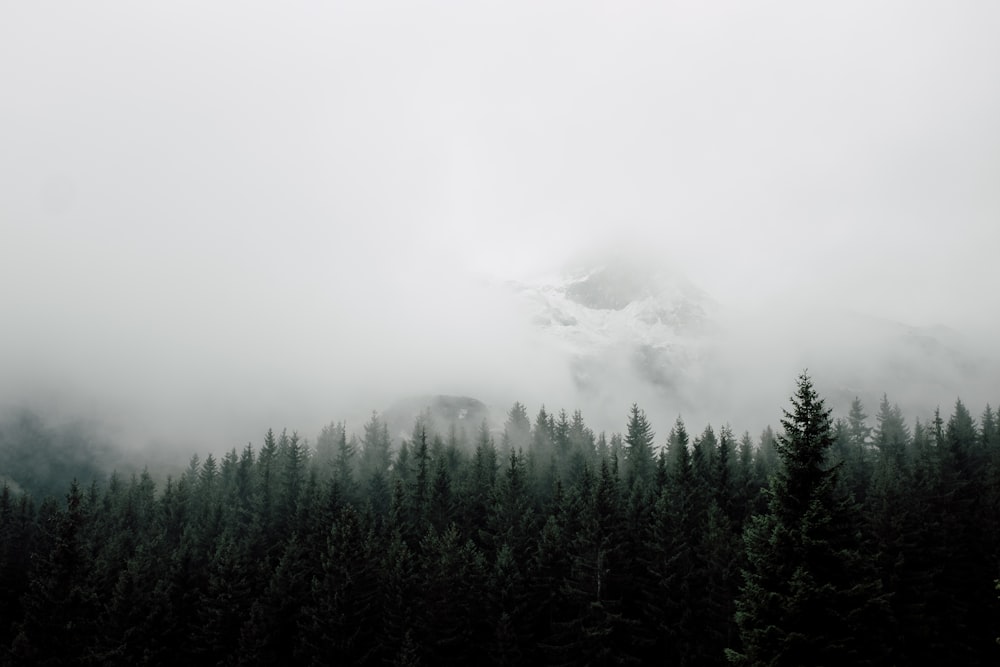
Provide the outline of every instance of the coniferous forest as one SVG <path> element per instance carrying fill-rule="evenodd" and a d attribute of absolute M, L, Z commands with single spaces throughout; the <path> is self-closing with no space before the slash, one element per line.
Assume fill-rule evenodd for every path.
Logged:
<path fill-rule="evenodd" d="M 659 436 L 637 405 L 625 417 L 623 434 L 595 434 L 580 413 L 538 411 L 533 418 L 520 402 L 509 410 L 503 432 L 437 432 L 427 418 L 416 419 L 411 436 L 395 447 L 384 422 L 375 414 L 356 438 L 340 423 L 330 424 L 312 444 L 294 434 L 267 432 L 260 445 L 192 458 L 184 473 L 160 480 L 148 472 L 77 480 L 57 496 L 36 497 L 4 486 L 0 499 L 0 644 L 5 664 L 293 664 L 442 665 L 446 664 L 885 665 L 1000 664 L 1000 603 L 1000 419 L 989 407 L 977 418 L 959 400 L 949 414 L 911 423 L 885 398 L 870 417 L 857 399 L 847 415 L 835 418 L 804 374 L 775 431 L 737 435 L 728 427 L 690 431 L 681 418 Z"/>

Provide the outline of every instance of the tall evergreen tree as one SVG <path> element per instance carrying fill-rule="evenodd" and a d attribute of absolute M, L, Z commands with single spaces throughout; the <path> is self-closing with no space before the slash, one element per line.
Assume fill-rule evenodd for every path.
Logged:
<path fill-rule="evenodd" d="M 431 489 L 432 480 L 431 459 L 427 441 L 427 434 L 425 429 L 421 428 L 414 453 L 414 470 L 412 486 L 410 491 L 409 518 L 407 529 L 404 534 L 412 540 L 418 539 L 425 533 L 430 511 Z"/>
<path fill-rule="evenodd" d="M 507 441 L 505 446 L 513 448 L 516 451 L 522 449 L 527 449 L 530 443 L 531 431 L 531 423 L 525 406 L 519 402 L 515 402 L 508 413 L 504 428 L 504 434 Z"/>
<path fill-rule="evenodd" d="M 638 408 L 637 404 L 633 404 L 630 410 L 626 434 L 624 439 L 626 468 L 626 479 L 628 487 L 637 486 L 645 490 L 652 489 L 655 485 L 655 464 L 653 448 L 655 436 L 644 412 Z"/>
<path fill-rule="evenodd" d="M 360 465 L 360 480 L 362 485 L 370 486 L 374 478 L 381 477 L 383 486 L 388 475 L 391 462 L 390 448 L 391 444 L 387 425 L 379 416 L 377 412 L 373 412 L 371 419 L 364 425 L 364 434 Z"/>
<path fill-rule="evenodd" d="M 880 643 L 869 635 L 873 620 L 882 611 L 880 587 L 860 549 L 857 514 L 851 502 L 837 489 L 838 466 L 829 464 L 828 457 L 833 441 L 830 413 L 807 375 L 803 373 L 782 424 L 785 432 L 776 441 L 781 464 L 770 485 L 768 513 L 753 518 L 745 534 L 748 562 L 742 594 L 736 605 L 743 651 L 728 653 L 733 663 L 754 665 L 853 664 L 878 663 Z"/>
<path fill-rule="evenodd" d="M 474 530 L 485 524 L 490 507 L 490 503 L 497 476 L 498 466 L 497 451 L 485 419 L 480 429 L 470 471 L 466 478 L 465 484 L 464 523 L 469 532 L 475 535 Z"/>
<path fill-rule="evenodd" d="M 13 650 L 16 661 L 22 664 L 70 664 L 74 656 L 87 655 L 94 640 L 94 622 L 97 615 L 98 601 L 93 590 L 88 585 L 89 563 L 84 550 L 84 532 L 86 525 L 82 496 L 77 481 L 73 480 L 66 501 L 66 508 L 51 517 L 51 524 L 45 528 L 53 531 L 53 543 L 51 549 L 35 566 L 23 604 L 25 615 L 20 631 L 14 641 Z"/>

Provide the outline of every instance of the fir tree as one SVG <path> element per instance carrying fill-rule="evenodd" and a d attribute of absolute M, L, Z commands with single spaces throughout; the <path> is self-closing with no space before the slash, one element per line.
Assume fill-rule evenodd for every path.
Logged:
<path fill-rule="evenodd" d="M 743 652 L 730 651 L 732 662 L 756 665 L 851 664 L 878 663 L 878 643 L 869 635 L 872 619 L 879 617 L 880 590 L 861 551 L 854 506 L 836 489 L 838 467 L 829 465 L 828 454 L 833 442 L 830 414 L 806 374 L 802 374 L 792 404 L 793 408 L 782 421 L 784 432 L 776 442 L 781 464 L 771 483 L 768 513 L 753 518 L 746 533 L 748 566 L 741 596 L 737 603 L 737 615 Z"/>
<path fill-rule="evenodd" d="M 513 448 L 515 451 L 521 449 L 527 449 L 530 443 L 531 423 L 524 405 L 519 402 L 515 402 L 508 413 L 504 428 L 504 435 L 506 439 L 505 447 Z"/>
<path fill-rule="evenodd" d="M 655 480 L 655 467 L 653 447 L 655 436 L 644 412 L 639 409 L 637 405 L 633 404 L 630 411 L 626 434 L 624 440 L 627 471 L 626 478 L 629 488 L 636 485 L 645 490 L 653 488 Z"/>

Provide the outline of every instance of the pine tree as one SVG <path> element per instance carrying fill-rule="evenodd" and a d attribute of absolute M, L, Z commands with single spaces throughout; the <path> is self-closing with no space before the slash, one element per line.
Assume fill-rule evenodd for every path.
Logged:
<path fill-rule="evenodd" d="M 486 580 L 488 627 L 490 645 L 488 651 L 493 663 L 499 665 L 515 665 L 524 664 L 529 631 L 525 626 L 524 619 L 534 611 L 528 608 L 526 587 L 523 574 L 510 549 L 504 544 L 498 553 Z"/>
<path fill-rule="evenodd" d="M 398 532 L 393 532 L 382 550 L 378 566 L 378 573 L 376 605 L 381 624 L 376 635 L 376 645 L 372 661 L 396 664 L 418 664 L 419 652 L 413 637 L 415 622 L 415 607 L 419 606 L 417 586 L 416 565 L 414 556 Z"/>
<path fill-rule="evenodd" d="M 546 520 L 540 533 L 530 563 L 530 586 L 531 602 L 526 602 L 534 625 L 533 648 L 538 649 L 540 645 L 551 644 L 551 637 L 556 624 L 564 621 L 569 614 L 564 581 L 570 568 L 569 545 L 572 537 L 570 533 L 578 528 L 581 509 L 584 505 L 583 498 L 589 498 L 592 488 L 592 474 L 589 467 L 584 471 L 580 484 L 567 495 L 559 495 L 560 504 Z M 541 655 L 533 656 L 536 662 L 541 661 Z M 517 618 L 512 616 L 512 622 L 517 623 Z M 517 561 L 511 558 L 514 565 L 518 565 Z"/>
<path fill-rule="evenodd" d="M 637 485 L 644 490 L 653 489 L 655 481 L 655 465 L 653 447 L 655 436 L 645 414 L 637 405 L 633 404 L 630 411 L 626 434 L 624 438 L 627 486 L 632 487 Z"/>
<path fill-rule="evenodd" d="M 364 436 L 360 464 L 362 485 L 370 485 L 373 478 L 380 475 L 384 481 L 388 474 L 391 462 L 390 449 L 391 442 L 389 437 L 387 424 L 380 418 L 377 412 L 373 412 L 370 420 L 364 425 Z"/>
<path fill-rule="evenodd" d="M 429 510 L 430 523 L 442 534 L 452 521 L 454 506 L 454 501 L 451 488 L 452 484 L 445 457 L 439 457 L 435 462 L 435 468 L 432 483 Z"/>
<path fill-rule="evenodd" d="M 555 422 L 553 432 L 553 442 L 556 455 L 561 465 L 567 459 L 570 451 L 571 441 L 571 427 L 568 414 L 565 409 L 561 409 L 559 413 L 558 418 Z"/>
<path fill-rule="evenodd" d="M 505 446 L 512 448 L 516 451 L 522 449 L 527 449 L 530 443 L 531 423 L 524 405 L 516 401 L 508 413 L 504 428 L 504 433 L 506 440 Z"/>
<path fill-rule="evenodd" d="M 349 442 L 346 436 L 346 425 L 339 424 L 336 454 L 334 461 L 334 479 L 340 493 L 347 499 L 353 499 L 357 492 L 357 486 L 354 474 L 354 458 L 357 450 L 355 445 L 354 438 Z"/>
<path fill-rule="evenodd" d="M 298 508 L 308 461 L 308 448 L 302 444 L 297 432 L 293 432 L 288 439 L 283 455 L 281 475 L 281 511 L 284 516 L 291 516 L 295 514 Z"/>
<path fill-rule="evenodd" d="M 22 664 L 69 664 L 74 655 L 89 654 L 88 648 L 94 640 L 94 622 L 97 615 L 98 601 L 93 590 L 87 585 L 89 570 L 92 565 L 87 558 L 83 544 L 86 521 L 82 504 L 83 499 L 77 481 L 73 480 L 67 497 L 65 509 L 51 517 L 51 528 L 54 532 L 52 548 L 35 566 L 24 601 L 24 621 L 14 642 L 13 649 L 16 661 Z"/>
<path fill-rule="evenodd" d="M 868 516 L 876 566 L 892 612 L 884 631 L 888 660 L 902 664 L 915 664 L 934 655 L 931 645 L 936 643 L 933 615 L 926 607 L 932 567 L 927 558 L 934 550 L 921 546 L 929 522 L 925 496 L 926 483 L 918 476 L 911 454 L 910 434 L 899 407 L 890 404 L 884 394 L 877 415 L 873 438 L 876 458 L 868 496 Z"/>
<path fill-rule="evenodd" d="M 873 619 L 879 618 L 881 599 L 879 585 L 860 549 L 859 520 L 849 500 L 837 488 L 838 468 L 827 463 L 833 440 L 830 414 L 805 373 L 799 377 L 797 392 L 792 398 L 793 412 L 785 411 L 784 432 L 776 442 L 781 464 L 771 483 L 768 513 L 753 518 L 745 535 L 748 562 L 742 594 L 736 605 L 743 652 L 729 651 L 731 661 L 754 665 L 859 664 L 879 662 L 878 644 L 868 633 Z"/>
<path fill-rule="evenodd" d="M 312 579 L 320 575 L 319 562 L 310 561 L 307 550 L 297 536 L 293 534 L 266 587 L 253 603 L 248 616 L 241 629 L 238 658 L 241 664 L 275 664 L 292 662 L 298 641 L 298 626 L 304 622 L 302 602 L 308 599 Z"/>
<path fill-rule="evenodd" d="M 868 489 L 868 482 L 871 477 L 872 467 L 870 444 L 872 428 L 867 425 L 867 415 L 859 398 L 855 397 L 852 401 L 847 419 L 838 419 L 834 426 L 835 437 L 834 444 L 835 458 L 844 464 L 840 475 L 842 484 L 852 493 L 857 501 L 864 503 Z"/>
<path fill-rule="evenodd" d="M 495 485 L 492 502 L 485 528 L 480 531 L 480 539 L 486 547 L 488 556 L 495 556 L 505 544 L 517 562 L 526 563 L 530 557 L 531 543 L 535 528 L 535 519 L 527 489 L 526 471 L 523 459 L 517 452 L 510 450 L 502 475 Z"/>
<path fill-rule="evenodd" d="M 666 657 L 670 664 L 689 664 L 698 658 L 697 637 L 701 620 L 700 608 L 705 592 L 705 573 L 697 562 L 701 539 L 701 518 L 704 508 L 700 507 L 689 445 L 689 437 L 682 418 L 678 417 L 669 437 L 666 460 L 667 480 L 662 493 L 657 501 L 651 531 L 652 555 L 650 568 L 655 580 L 655 596 L 649 603 L 650 623 L 657 623 L 657 652 Z"/>
<path fill-rule="evenodd" d="M 218 664 L 237 651 L 240 640 L 240 630 L 251 609 L 256 587 L 263 579 L 256 563 L 250 560 L 240 536 L 226 532 L 219 541 L 204 569 L 207 581 L 197 606 L 198 625 L 195 635 L 200 660 L 206 664 Z"/>
<path fill-rule="evenodd" d="M 953 412 L 941 433 L 937 421 L 935 431 L 940 449 L 940 499 L 945 501 L 940 506 L 945 542 L 944 568 L 936 584 L 941 595 L 940 604 L 947 617 L 943 621 L 950 630 L 952 641 L 949 651 L 967 664 L 976 664 L 985 656 L 1000 656 L 990 639 L 992 630 L 1000 620 L 1000 610 L 990 588 L 998 572 L 996 554 L 988 555 L 993 536 L 984 534 L 984 527 L 989 525 L 988 494 L 985 489 L 988 459 L 976 421 L 961 400 L 957 400 Z"/>
<path fill-rule="evenodd" d="M 298 662 L 308 664 L 362 664 L 368 662 L 376 650 L 378 575 L 378 546 L 371 528 L 353 507 L 345 506 L 330 527 L 325 551 L 321 559 L 320 569 L 312 580 L 311 591 L 301 612 L 302 618 L 299 625 L 297 653 Z"/>
<path fill-rule="evenodd" d="M 776 446 L 776 437 L 771 426 L 767 426 L 760 435 L 754 458 L 754 485 L 761 491 L 765 490 L 770 484 L 771 477 L 776 473 L 779 463 L 779 458 Z M 758 497 L 759 505 L 755 507 L 756 513 L 761 513 L 767 510 L 767 501 L 762 492 Z"/>
<path fill-rule="evenodd" d="M 430 514 L 431 486 L 432 480 L 431 461 L 428 446 L 426 429 L 421 425 L 415 450 L 413 454 L 414 464 L 413 479 L 409 497 L 409 524 L 404 531 L 404 535 L 413 542 L 425 533 Z"/>
<path fill-rule="evenodd" d="M 595 461 L 595 445 L 596 441 L 594 432 L 585 424 L 581 410 L 576 410 L 573 414 L 570 430 L 571 456 L 569 471 L 566 476 L 567 482 L 573 483 L 582 471 L 584 465 Z"/>
<path fill-rule="evenodd" d="M 622 558 L 622 529 L 619 484 L 607 461 L 603 461 L 594 492 L 580 504 L 581 514 L 569 546 L 570 569 L 564 581 L 562 593 L 565 597 L 569 615 L 555 624 L 555 632 L 545 648 L 549 662 L 559 664 L 620 664 L 628 662 L 635 647 L 628 644 L 628 621 L 622 614 L 622 578 L 626 570 Z"/>
<path fill-rule="evenodd" d="M 714 650 L 718 647 L 733 646 L 738 640 L 738 629 L 735 623 L 735 601 L 739 594 L 740 572 L 743 562 L 742 525 L 742 511 L 738 508 L 739 496 L 733 462 L 735 439 L 731 428 L 727 425 L 721 429 L 715 465 L 716 470 L 714 496 L 710 501 L 702 551 L 704 555 L 707 572 L 706 617 L 706 643 L 713 649 L 707 652 L 706 661 L 716 664 L 724 664 L 724 651 Z"/>
<path fill-rule="evenodd" d="M 754 446 L 749 432 L 745 431 L 740 439 L 736 461 L 736 471 L 734 481 L 734 494 L 735 499 L 734 514 L 738 524 L 742 527 L 758 504 L 758 497 L 761 493 L 761 488 L 757 483 L 754 468 Z"/>
<path fill-rule="evenodd" d="M 465 479 L 464 502 L 462 507 L 464 527 L 475 536 L 475 530 L 479 527 L 485 525 L 497 476 L 498 466 L 497 451 L 485 419 L 480 428 L 475 452 L 471 464 L 471 469 Z"/>
<path fill-rule="evenodd" d="M 430 664 L 468 664 L 476 644 L 474 640 L 476 622 L 483 617 L 485 601 L 479 593 L 483 588 L 485 561 L 471 540 L 463 542 L 456 526 L 452 525 L 440 533 L 430 528 L 421 545 L 422 559 L 421 604 L 416 611 L 416 626 Z"/>
<path fill-rule="evenodd" d="M 26 494 L 15 495 L 4 482 L 0 495 L 0 599 L 3 603 L 0 607 L 0 661 L 2 661 L 3 651 L 9 645 L 15 623 L 22 618 L 22 599 L 28 588 L 28 578 L 33 532 L 30 527 L 34 511 Z"/>

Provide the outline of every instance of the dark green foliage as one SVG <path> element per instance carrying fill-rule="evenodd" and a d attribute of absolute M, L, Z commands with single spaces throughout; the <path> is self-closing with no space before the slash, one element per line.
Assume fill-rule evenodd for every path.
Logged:
<path fill-rule="evenodd" d="M 743 651 L 730 653 L 734 662 L 777 665 L 878 663 L 881 657 L 880 638 L 871 636 L 873 619 L 877 621 L 884 615 L 880 585 L 861 551 L 860 516 L 848 496 L 837 490 L 839 466 L 828 463 L 833 440 L 830 412 L 816 392 L 808 375 L 800 376 L 791 412 L 785 411 L 784 432 L 776 442 L 781 464 L 770 485 L 768 513 L 752 518 L 746 532 L 747 566 L 743 591 L 736 605 Z"/>
<path fill-rule="evenodd" d="M 653 448 L 654 440 L 654 434 L 643 411 L 633 404 L 629 415 L 626 435 L 624 439 L 625 453 L 627 468 L 627 482 L 630 487 L 636 485 L 645 490 L 651 489 L 655 481 L 655 465 Z"/>
<path fill-rule="evenodd" d="M 15 630 L 15 625 L 23 616 L 22 599 L 28 589 L 29 580 L 25 575 L 29 570 L 32 553 L 35 549 L 36 533 L 34 508 L 27 495 L 15 496 L 11 491 L 5 483 L 0 490 L 0 599 L 5 603 L 0 606 L 0 641 L 4 647 L 9 646 Z"/>
<path fill-rule="evenodd" d="M 441 533 L 431 528 L 421 543 L 422 563 L 419 594 L 422 604 L 415 609 L 415 630 L 424 648 L 424 657 L 427 664 L 467 664 L 476 649 L 474 638 L 478 629 L 478 624 L 485 614 L 485 601 L 480 593 L 484 590 L 485 562 L 477 547 L 470 540 L 464 541 L 453 524 Z"/>
<path fill-rule="evenodd" d="M 804 377 L 779 435 L 767 428 L 758 440 L 707 427 L 693 438 L 679 417 L 659 451 L 644 413 L 632 405 L 623 433 L 593 434 L 579 412 L 540 410 L 533 424 L 519 402 L 510 411 L 498 446 L 487 422 L 474 433 L 455 425 L 438 434 L 425 416 L 417 418 L 411 439 L 393 444 L 379 415 L 373 415 L 358 440 L 340 422 L 325 427 L 313 447 L 293 433 L 267 431 L 262 446 L 192 457 L 184 473 L 157 484 L 148 472 L 97 474 L 86 484 L 67 483 L 66 501 L 34 500 L 17 487 L 0 485 L 0 664 L 620 664 L 721 665 L 728 658 L 747 664 L 997 664 L 1000 605 L 993 586 L 1000 572 L 1000 423 L 990 407 L 977 422 L 960 401 L 950 416 L 908 428 L 899 409 L 884 398 L 870 426 L 859 402 L 836 424 Z M 31 444 L 47 429 L 38 424 L 20 431 Z"/>
<path fill-rule="evenodd" d="M 445 457 L 439 457 L 435 462 L 434 478 L 432 482 L 429 512 L 430 523 L 438 532 L 442 532 L 452 521 L 454 512 L 454 507 L 451 478 Z"/>
<path fill-rule="evenodd" d="M 33 560 L 27 594 L 23 597 L 24 617 L 12 646 L 12 652 L 16 661 L 25 663 L 56 664 L 68 663 L 74 655 L 92 655 L 98 604 L 97 593 L 88 583 L 93 562 L 87 558 L 85 546 L 88 517 L 84 513 L 83 497 L 75 479 L 66 498 L 66 506 L 57 513 L 46 517 L 42 529 L 51 532 L 51 546 L 47 552 L 37 554 Z"/>
<path fill-rule="evenodd" d="M 534 513 L 529 500 L 525 466 L 521 455 L 510 449 L 502 476 L 495 486 L 491 509 L 488 515 L 484 533 L 480 536 L 493 554 L 497 553 L 505 546 L 513 553 L 518 562 L 526 562 L 530 549 L 534 526 Z"/>
<path fill-rule="evenodd" d="M 390 447 L 391 443 L 388 433 L 388 427 L 379 417 L 377 413 L 373 412 L 371 419 L 364 427 L 364 437 L 361 448 L 359 465 L 360 471 L 360 481 L 363 486 L 370 484 L 373 478 L 380 476 L 384 479 L 388 473 L 391 463 Z"/>
<path fill-rule="evenodd" d="M 471 469 L 465 477 L 465 502 L 460 504 L 459 510 L 463 516 L 463 524 L 468 534 L 478 538 L 478 528 L 486 524 L 486 519 L 491 507 L 491 503 L 499 465 L 497 451 L 485 420 L 481 427 L 471 465 Z"/>
<path fill-rule="evenodd" d="M 704 491 L 695 475 L 686 428 L 682 419 L 678 418 L 668 440 L 666 483 L 655 508 L 651 541 L 654 548 L 650 568 L 654 578 L 655 594 L 651 602 L 651 616 L 657 620 L 657 652 L 668 657 L 671 663 L 695 663 L 699 657 L 698 637 L 703 623 L 705 595 L 707 591 L 707 573 L 700 558 L 706 508 Z"/>
<path fill-rule="evenodd" d="M 238 653 L 240 663 L 276 664 L 288 659 L 297 650 L 300 636 L 300 627 L 308 622 L 303 602 L 310 599 L 312 580 L 320 575 L 319 562 L 311 559 L 309 553 L 297 536 L 293 536 L 286 548 L 266 587 L 254 601 L 240 629 Z"/>

